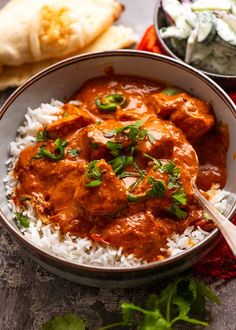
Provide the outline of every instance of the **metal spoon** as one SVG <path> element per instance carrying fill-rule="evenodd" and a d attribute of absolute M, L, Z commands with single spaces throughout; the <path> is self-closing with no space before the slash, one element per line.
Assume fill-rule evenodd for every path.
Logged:
<path fill-rule="evenodd" d="M 227 242 L 234 256 L 236 256 L 236 226 L 231 222 L 216 209 L 201 193 L 197 187 L 195 182 L 197 178 L 193 178 L 192 181 L 192 185 L 193 191 L 196 196 L 205 210 L 210 216 L 213 222 L 214 222 L 221 232 L 223 236 Z"/>

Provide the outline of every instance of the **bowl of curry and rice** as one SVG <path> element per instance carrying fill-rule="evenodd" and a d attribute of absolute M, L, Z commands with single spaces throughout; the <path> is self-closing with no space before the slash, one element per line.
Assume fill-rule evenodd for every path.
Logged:
<path fill-rule="evenodd" d="M 74 57 L 56 64 L 36 75 L 14 92 L 2 107 L 0 124 L 1 140 L 1 198 L 1 222 L 33 259 L 52 272 L 74 281 L 92 286 L 123 287 L 135 286 L 178 273 L 193 265 L 212 249 L 217 241 L 218 231 L 199 204 L 192 191 L 191 179 L 196 176 L 198 187 L 218 210 L 231 218 L 235 210 L 236 193 L 235 160 L 236 141 L 235 132 L 236 113 L 233 103 L 220 87 L 195 69 L 172 59 L 143 52 L 129 50 L 104 52 Z"/>

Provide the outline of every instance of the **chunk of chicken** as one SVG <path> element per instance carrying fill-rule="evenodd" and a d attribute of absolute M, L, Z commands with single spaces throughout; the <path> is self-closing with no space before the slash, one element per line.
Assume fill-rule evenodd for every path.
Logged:
<path fill-rule="evenodd" d="M 96 122 L 96 117 L 92 115 L 88 112 L 87 111 L 76 108 L 76 111 L 70 111 L 70 113 L 66 111 L 65 112 L 65 116 L 58 120 L 47 126 L 47 131 L 49 132 L 50 136 L 50 137 L 54 137 L 57 138 L 61 136 L 64 136 L 75 131 L 92 123 Z"/>
<path fill-rule="evenodd" d="M 78 138 L 82 140 L 81 147 L 82 154 L 88 159 L 91 160 L 99 159 L 109 157 L 110 152 L 108 147 L 106 143 L 112 139 L 105 137 L 105 133 L 111 131 L 111 130 L 122 126 L 120 123 L 113 120 L 107 120 L 107 121 L 95 123 L 86 127 L 79 132 Z"/>
<path fill-rule="evenodd" d="M 168 219 L 160 219 L 155 217 L 149 212 L 140 212 L 129 216 L 119 218 L 109 223 L 103 228 L 99 228 L 99 233 L 98 237 L 102 240 L 115 246 L 124 248 L 127 254 L 133 254 L 146 260 L 149 261 L 159 260 L 163 258 L 159 255 L 162 254 L 161 249 L 166 243 L 169 231 L 173 231 L 177 229 L 177 223 Z M 96 226 L 93 231 L 96 233 Z"/>
<path fill-rule="evenodd" d="M 183 103 L 186 98 L 187 93 L 181 93 L 173 95 L 167 95 L 163 93 L 159 92 L 150 96 L 149 102 L 149 106 L 154 109 L 154 110 L 158 117 L 164 118 L 168 118 L 180 105 L 181 107 Z"/>
<path fill-rule="evenodd" d="M 187 138 L 191 143 L 196 142 L 200 138 L 208 131 L 213 127 L 214 123 L 214 117 L 210 105 L 205 102 L 194 97 L 186 93 L 180 93 L 173 95 L 167 95 L 163 93 L 158 93 L 151 96 L 150 103 L 151 107 L 155 109 L 157 115 L 162 118 L 168 118 L 178 127 L 182 130 Z"/>
<path fill-rule="evenodd" d="M 144 196 L 144 200 L 146 200 L 146 203 L 147 209 L 153 209 L 153 207 L 160 210 L 167 209 L 171 207 L 171 191 L 167 189 L 168 181 L 168 174 L 166 173 L 162 173 L 154 168 L 153 166 L 147 173 L 147 174 L 140 184 L 136 186 L 136 187 L 133 193 L 134 196 Z M 158 184 L 157 182 L 162 182 L 162 183 L 159 188 L 161 189 L 157 188 L 158 192 L 157 191 L 153 191 L 154 186 L 154 182 Z"/>
<path fill-rule="evenodd" d="M 170 210 L 174 202 L 173 197 L 173 193 L 182 191 L 189 202 L 193 199 L 193 193 L 191 183 L 191 176 L 188 171 L 180 168 L 179 177 L 177 181 L 173 181 L 173 174 L 167 173 L 169 172 L 164 172 L 160 169 L 156 169 L 154 165 L 147 173 L 147 174 L 140 184 L 136 186 L 133 196 L 139 197 L 144 200 L 146 205 L 146 209 L 154 212 L 162 210 Z M 171 164 L 167 162 L 163 162 L 163 164 Z"/>
<path fill-rule="evenodd" d="M 82 176 L 78 184 L 74 197 L 77 201 L 83 212 L 92 221 L 102 221 L 102 217 L 107 216 L 113 216 L 119 213 L 127 204 L 127 196 L 126 189 L 122 181 L 117 178 L 110 165 L 103 159 L 98 161 L 96 165 L 101 175 L 101 179 L 102 181 L 100 185 L 95 187 L 89 187 L 85 185 L 89 182 L 86 174 Z"/>
<path fill-rule="evenodd" d="M 170 159 L 173 153 L 173 144 L 174 140 L 171 133 L 166 125 L 164 120 L 159 119 L 155 116 L 150 116 L 144 123 L 141 128 L 147 130 L 147 135 L 144 140 L 140 140 L 137 145 L 137 151 L 142 154 L 146 154 L 145 153 L 157 158 L 165 158 Z"/>
<path fill-rule="evenodd" d="M 208 104 L 201 100 L 191 97 L 185 99 L 182 105 L 178 107 L 176 111 L 171 114 L 170 119 L 175 125 L 181 129 L 190 143 L 193 143 L 200 139 L 200 138 L 214 126 L 215 119 L 212 113 L 211 108 Z"/>

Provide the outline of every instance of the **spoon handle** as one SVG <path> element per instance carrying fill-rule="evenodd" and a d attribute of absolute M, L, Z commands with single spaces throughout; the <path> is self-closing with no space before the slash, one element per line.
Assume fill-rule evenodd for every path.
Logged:
<path fill-rule="evenodd" d="M 212 220 L 217 226 L 220 230 L 225 239 L 230 247 L 235 257 L 236 255 L 236 226 L 231 222 L 217 210 L 216 209 L 200 192 L 197 187 L 194 187 L 194 192 L 195 194 L 198 198 L 203 207 L 207 212 L 210 216 Z"/>

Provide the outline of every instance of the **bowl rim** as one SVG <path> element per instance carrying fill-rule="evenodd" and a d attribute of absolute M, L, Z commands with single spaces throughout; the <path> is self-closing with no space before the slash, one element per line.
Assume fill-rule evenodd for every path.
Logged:
<path fill-rule="evenodd" d="M 56 63 L 38 73 L 28 80 L 14 91 L 5 102 L 0 109 L 0 119 L 1 121 L 4 114 L 19 95 L 23 93 L 28 87 L 48 74 L 53 72 L 63 67 L 69 66 L 74 63 L 100 57 L 122 56 L 127 57 L 139 57 L 153 60 L 157 60 L 161 62 L 167 62 L 184 70 L 196 76 L 214 90 L 215 93 L 222 98 L 236 119 L 236 107 L 233 102 L 224 90 L 203 73 L 185 63 L 169 57 L 144 51 L 134 50 L 116 50 L 112 51 L 105 51 L 75 56 Z M 72 269 L 103 273 L 128 273 L 137 271 L 152 270 L 152 269 L 165 267 L 173 262 L 182 260 L 192 254 L 192 252 L 196 251 L 202 248 L 206 247 L 214 241 L 219 233 L 219 231 L 216 227 L 210 234 L 210 235 L 196 245 L 184 251 L 178 255 L 172 256 L 160 261 L 156 261 L 144 264 L 126 267 L 114 267 L 80 264 L 59 256 L 57 256 L 51 252 L 44 250 L 32 242 L 26 239 L 20 230 L 14 227 L 4 215 L 0 208 L 0 221 L 7 230 L 21 243 L 33 251 L 42 258 L 50 260 L 62 266 Z M 232 218 L 236 210 L 236 200 L 231 209 L 230 216 L 228 217 Z"/>
<path fill-rule="evenodd" d="M 186 64 L 184 60 L 183 60 L 174 53 L 167 45 L 164 41 L 160 34 L 159 26 L 158 21 L 158 17 L 160 9 L 162 9 L 161 6 L 161 0 L 156 0 L 156 3 L 154 9 L 153 20 L 155 29 L 158 39 L 160 42 L 162 46 L 169 56 L 173 57 L 173 58 L 178 60 Z M 210 72 L 199 69 L 196 70 L 198 70 L 206 75 L 207 75 L 213 79 L 223 79 L 234 80 L 236 79 L 236 75 L 224 75 Z"/>

